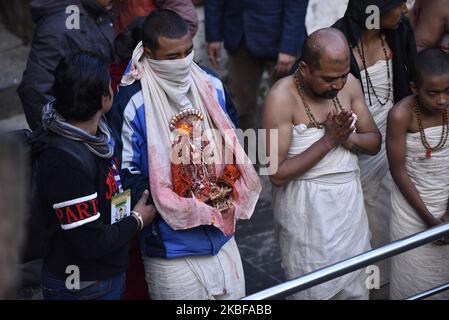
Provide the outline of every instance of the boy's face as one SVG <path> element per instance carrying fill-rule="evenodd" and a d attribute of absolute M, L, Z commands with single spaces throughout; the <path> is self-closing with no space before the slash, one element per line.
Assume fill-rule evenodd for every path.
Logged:
<path fill-rule="evenodd" d="M 424 75 L 418 87 L 412 84 L 412 89 L 414 94 L 418 96 L 422 107 L 426 108 L 428 111 L 434 114 L 441 113 L 449 107 L 449 74 L 442 75 Z"/>

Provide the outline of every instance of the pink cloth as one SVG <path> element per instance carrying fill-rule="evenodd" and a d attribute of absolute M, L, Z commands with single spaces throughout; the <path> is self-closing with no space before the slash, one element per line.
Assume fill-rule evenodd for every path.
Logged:
<path fill-rule="evenodd" d="M 239 197 L 233 201 L 234 208 L 222 213 L 218 210 L 204 203 L 194 199 L 180 197 L 173 191 L 171 177 L 161 175 L 159 169 L 167 164 L 161 164 L 158 155 L 158 143 L 148 137 L 149 165 L 151 192 L 161 214 L 166 222 L 175 229 L 187 229 L 202 225 L 213 225 L 223 231 L 226 236 L 234 233 L 236 221 L 240 219 L 249 219 L 253 212 L 261 190 L 260 180 L 253 166 L 250 162 L 239 143 L 230 123 L 214 95 L 215 88 L 205 79 L 206 75 L 197 69 L 197 72 L 192 72 L 193 80 L 197 87 L 201 98 L 215 126 L 225 138 L 225 141 L 232 141 L 234 154 L 237 154 L 238 162 L 247 164 L 238 164 L 238 169 L 242 175 L 235 185 Z M 217 165 L 217 176 L 221 175 L 222 167 Z"/>
<path fill-rule="evenodd" d="M 117 34 L 121 34 L 131 21 L 137 17 L 146 16 L 158 7 L 153 3 L 153 0 L 115 0 L 114 4 L 117 14 L 115 18 L 115 25 Z"/>

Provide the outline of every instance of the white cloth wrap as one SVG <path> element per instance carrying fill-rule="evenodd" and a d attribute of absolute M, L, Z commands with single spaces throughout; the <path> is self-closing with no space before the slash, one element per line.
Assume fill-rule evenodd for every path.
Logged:
<path fill-rule="evenodd" d="M 370 249 L 368 223 L 363 203 L 363 198 L 356 155 L 340 146 L 330 151 L 319 163 L 306 173 L 282 187 L 273 189 L 273 203 L 277 234 L 281 248 L 282 266 L 288 279 L 292 279 L 321 268 L 359 254 Z M 360 270 L 296 294 L 291 297 L 297 299 L 327 299 L 331 298 L 355 281 L 360 281 L 361 277 L 365 277 L 365 270 Z M 293 128 L 293 135 L 289 153 L 289 157 L 301 154 L 324 135 L 324 129 L 308 129 L 302 124 Z"/>
<path fill-rule="evenodd" d="M 390 299 L 403 299 L 449 282 L 449 245 L 439 246 L 431 243 L 392 258 L 390 289 Z M 423 201 L 428 209 L 435 217 L 439 218 L 446 212 L 449 196 L 449 146 L 447 142 L 442 150 L 432 152 L 431 159 L 426 159 L 425 152 L 419 132 L 407 134 L 406 143 L 406 171 L 416 187 Z M 429 229 L 403 196 L 399 189 L 395 187 L 391 196 L 393 213 L 391 224 L 391 237 L 393 241 Z M 437 145 L 440 140 L 442 127 L 425 128 L 426 137 L 431 146 Z M 430 299 L 442 299 L 449 300 L 449 290 L 434 296 Z"/>
<path fill-rule="evenodd" d="M 359 155 L 359 163 L 361 180 L 365 203 L 365 207 L 368 217 L 371 234 L 371 247 L 376 248 L 390 243 L 389 226 L 391 218 L 391 190 L 393 185 L 393 181 L 390 174 L 385 145 L 388 112 L 394 106 L 393 97 L 393 76 L 392 59 L 388 60 L 390 71 L 390 82 L 391 90 L 389 99 L 384 106 L 377 100 L 370 86 L 371 106 L 367 88 L 365 71 L 361 71 L 361 80 L 364 85 L 365 93 L 365 101 L 374 120 L 382 136 L 382 143 L 380 152 L 376 156 L 366 155 Z M 388 94 L 388 88 L 387 65 L 385 60 L 381 60 L 367 69 L 368 70 L 372 84 L 377 95 L 382 103 L 386 101 Z M 380 268 L 380 284 L 383 285 L 389 282 L 390 268 L 390 260 L 388 259 L 375 264 Z"/>
<path fill-rule="evenodd" d="M 170 259 L 143 257 L 143 262 L 145 266 L 145 274 L 150 296 L 155 300 L 234 300 L 243 298 L 245 295 L 245 281 L 242 264 L 239 252 L 234 238 L 231 238 L 221 249 L 217 255 L 213 256 L 192 256 L 180 258 Z"/>

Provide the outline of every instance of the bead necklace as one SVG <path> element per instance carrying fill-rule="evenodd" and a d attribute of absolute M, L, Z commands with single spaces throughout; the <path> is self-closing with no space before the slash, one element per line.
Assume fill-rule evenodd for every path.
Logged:
<path fill-rule="evenodd" d="M 384 54 L 387 67 L 388 90 L 388 93 L 385 102 L 382 102 L 379 98 L 375 90 L 369 74 L 365 58 L 364 51 L 363 42 L 364 41 L 360 40 L 361 46 L 361 50 L 357 44 L 356 48 L 359 55 L 361 59 L 365 70 L 367 91 L 369 99 L 370 105 L 372 105 L 371 97 L 370 92 L 370 88 L 380 105 L 384 106 L 389 102 L 392 91 L 391 78 L 391 73 L 389 63 L 388 55 L 385 46 L 383 38 L 381 36 L 381 43 Z"/>
<path fill-rule="evenodd" d="M 299 67 L 294 74 L 295 86 L 302 101 L 307 115 L 309 119 L 309 123 L 307 127 L 310 128 L 315 128 L 320 129 L 324 128 L 324 124 L 317 121 L 316 120 L 309 107 L 305 99 L 303 90 L 300 84 L 300 76 L 299 69 L 300 71 Z M 334 106 L 335 110 L 342 112 L 344 110 L 337 96 L 336 98 L 332 99 Z"/>
<path fill-rule="evenodd" d="M 417 116 L 418 125 L 421 137 L 422 143 L 426 150 L 426 159 L 431 159 L 431 151 L 437 151 L 443 148 L 446 143 L 448 136 L 449 130 L 448 111 L 446 108 L 443 113 L 443 127 L 441 137 L 439 142 L 436 147 L 431 147 L 426 138 L 425 133 L 422 122 L 422 115 L 418 100 L 417 99 L 414 108 L 414 110 Z"/>

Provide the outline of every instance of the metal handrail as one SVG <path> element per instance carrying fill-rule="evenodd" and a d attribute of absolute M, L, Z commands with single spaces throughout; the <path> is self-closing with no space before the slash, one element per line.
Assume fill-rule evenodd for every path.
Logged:
<path fill-rule="evenodd" d="M 406 299 L 404 300 L 419 300 L 424 299 L 442 292 L 449 290 L 449 283 L 446 284 L 418 294 L 413 296 Z"/>
<path fill-rule="evenodd" d="M 410 250 L 449 235 L 449 223 L 446 224 L 440 225 L 408 237 L 395 241 L 376 249 L 369 251 L 348 259 L 310 273 L 295 279 L 287 281 L 283 283 L 248 296 L 241 300 L 263 300 L 283 297 L 309 288 L 336 278 L 372 264 L 379 261 Z"/>

